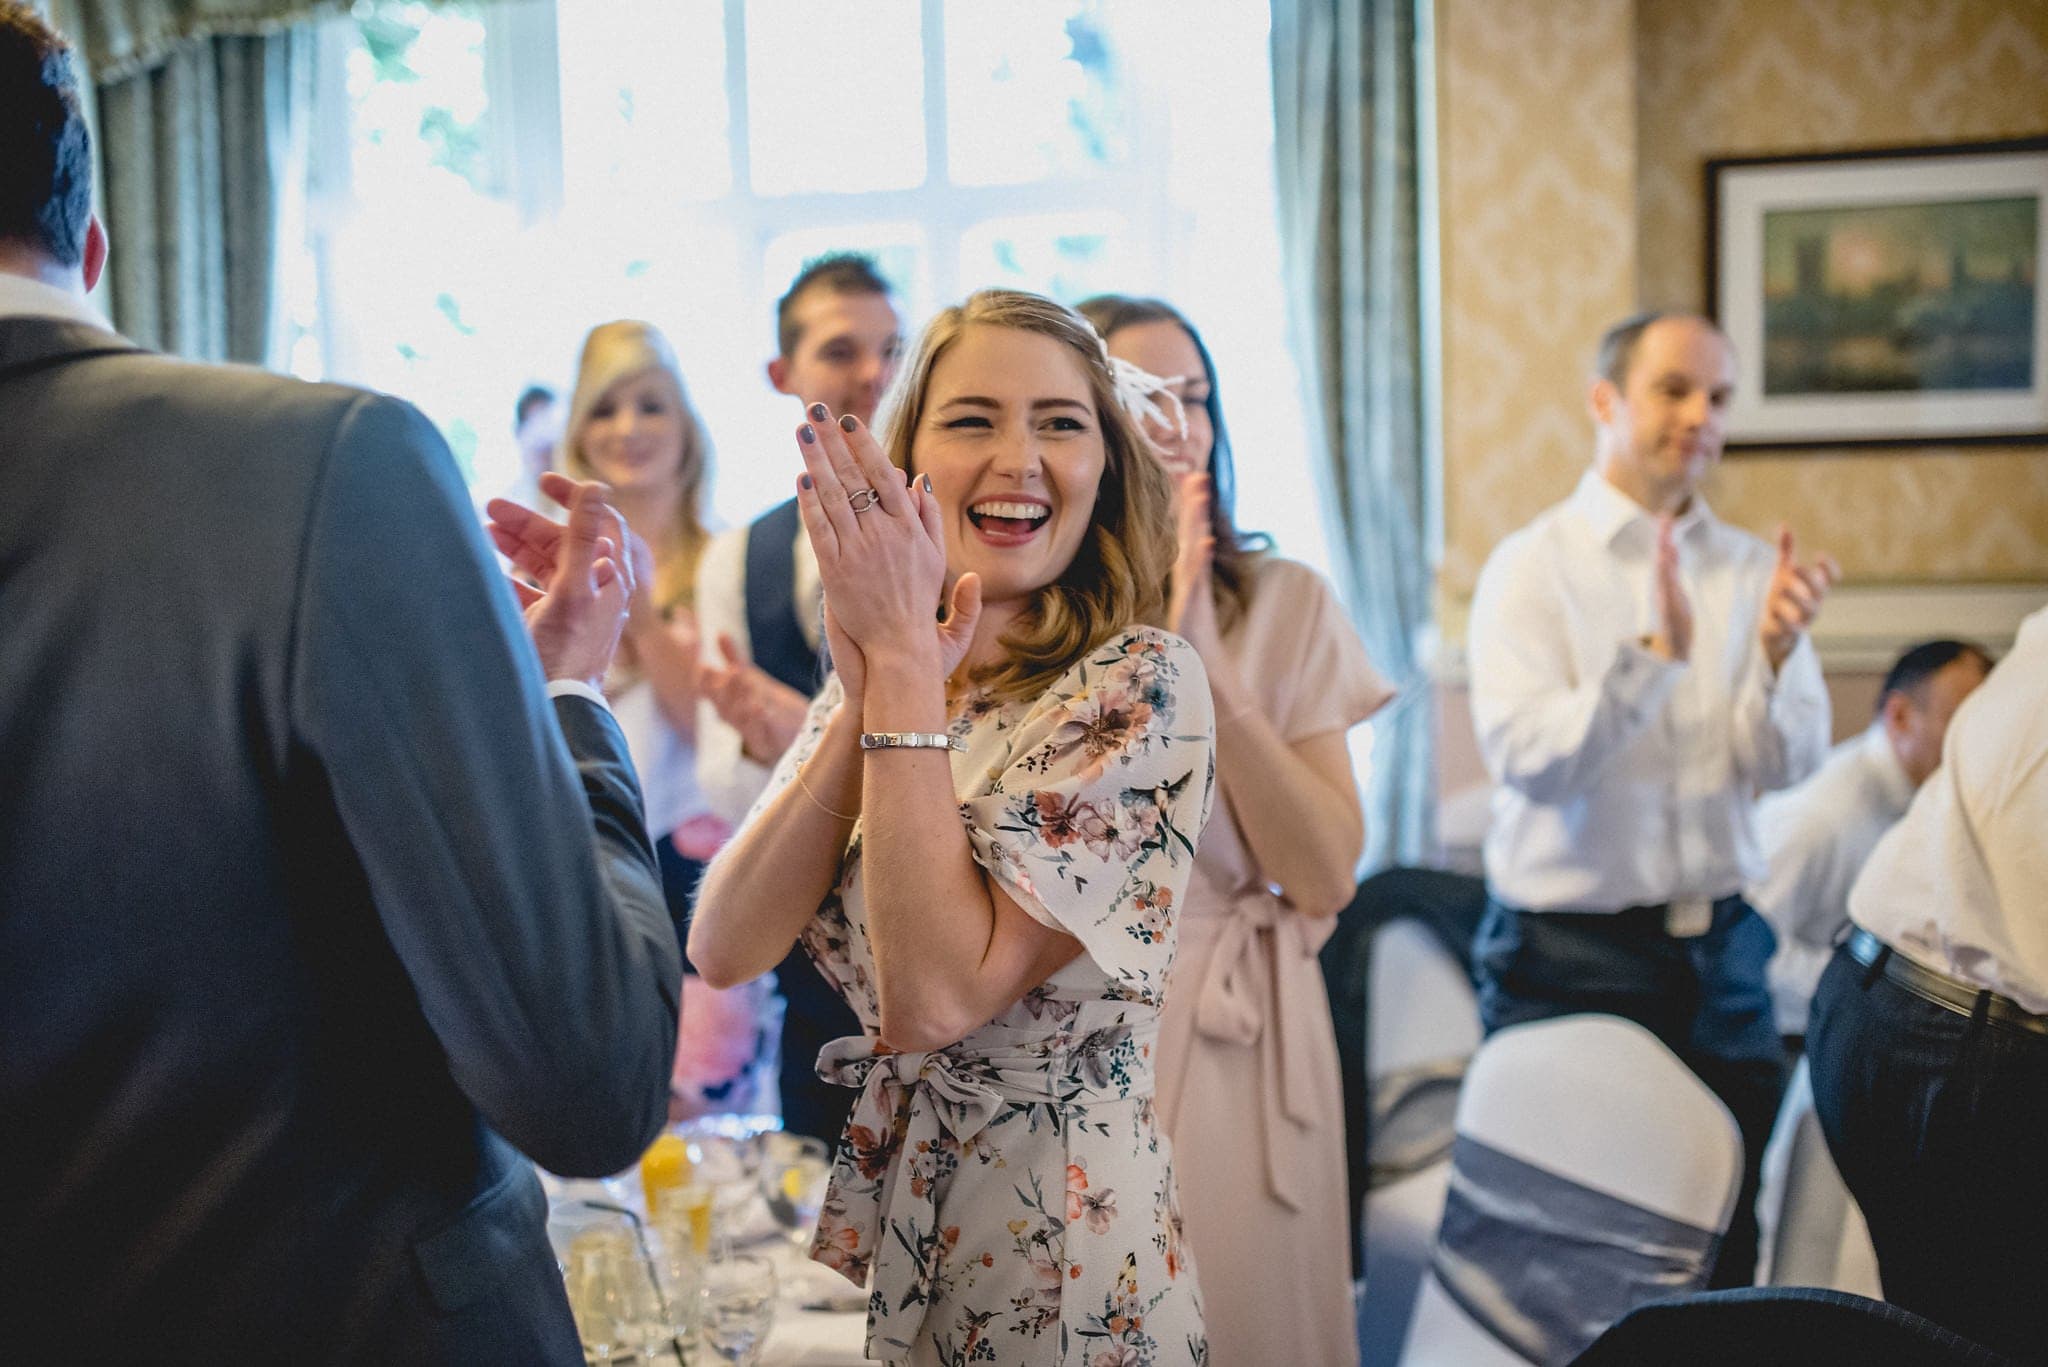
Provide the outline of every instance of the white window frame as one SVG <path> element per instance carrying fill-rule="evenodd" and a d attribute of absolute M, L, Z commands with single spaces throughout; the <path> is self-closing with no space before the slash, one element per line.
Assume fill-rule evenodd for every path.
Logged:
<path fill-rule="evenodd" d="M 685 212 L 714 217 L 741 242 L 742 266 L 771 290 L 769 304 L 781 290 L 766 278 L 767 246 L 785 233 L 806 224 L 856 227 L 914 222 L 924 231 L 924 280 L 900 282 L 923 308 L 936 308 L 986 281 L 961 277 L 960 249 L 970 231 L 989 220 L 1054 213 L 1061 216 L 1114 215 L 1128 223 L 1133 257 L 1162 261 L 1171 259 L 1171 216 L 1164 155 L 1105 174 L 1057 176 L 1014 185 L 959 185 L 950 179 L 945 50 L 945 0 L 920 0 L 920 31 L 923 53 L 926 172 L 924 183 L 912 188 L 850 192 L 762 194 L 752 186 L 746 36 L 746 0 L 723 0 L 732 189 L 725 196 L 688 206 Z M 1136 84 L 1134 143 L 1140 147 L 1163 148 L 1169 135 L 1158 100 L 1144 98 L 1145 75 L 1137 55 L 1119 50 L 1125 73 Z"/>

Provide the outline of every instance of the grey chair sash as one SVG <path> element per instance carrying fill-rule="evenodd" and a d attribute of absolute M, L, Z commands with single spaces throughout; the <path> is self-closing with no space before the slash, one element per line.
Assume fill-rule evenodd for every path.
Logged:
<path fill-rule="evenodd" d="M 1468 1059 L 1446 1058 L 1388 1072 L 1370 1081 L 1369 1172 L 1372 1189 L 1398 1182 L 1449 1156 L 1455 1139 L 1456 1106 Z"/>
<path fill-rule="evenodd" d="M 1432 1269 L 1447 1294 L 1477 1325 L 1534 1364 L 1566 1364 L 1630 1309 L 1647 1302 L 1701 1288 L 1713 1263 L 1721 1235 L 1639 1207 L 1584 1186 L 1460 1134 L 1453 1145 L 1451 1181 Z"/>

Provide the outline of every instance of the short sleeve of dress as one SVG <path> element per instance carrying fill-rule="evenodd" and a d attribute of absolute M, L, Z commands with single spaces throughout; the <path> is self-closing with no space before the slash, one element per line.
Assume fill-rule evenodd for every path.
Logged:
<path fill-rule="evenodd" d="M 1374 715 L 1396 693 L 1370 660 L 1357 631 L 1331 586 L 1316 572 L 1300 563 L 1274 558 L 1259 565 L 1237 655 L 1241 671 L 1259 690 L 1273 689 L 1269 714 L 1283 738 L 1292 742 L 1335 731 L 1345 731 Z"/>
<path fill-rule="evenodd" d="M 1094 963 L 1134 997 L 1154 1000 L 1163 990 L 1173 955 L 1173 927 L 1213 796 L 1213 707 L 1205 672 L 1195 651 L 1178 637 L 1148 628 L 1134 628 L 1102 645 L 1046 692 L 1021 721 L 1005 767 L 992 778 L 989 790 L 961 803 L 974 858 L 1034 918 L 1079 940 Z"/>

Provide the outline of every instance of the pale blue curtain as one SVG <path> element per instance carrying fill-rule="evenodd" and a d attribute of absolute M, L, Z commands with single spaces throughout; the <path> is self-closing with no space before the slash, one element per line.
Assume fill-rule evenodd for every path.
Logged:
<path fill-rule="evenodd" d="M 1291 330 L 1304 373 L 1315 467 L 1336 577 L 1377 666 L 1401 687 L 1398 699 L 1379 717 L 1368 797 L 1368 867 L 1419 862 L 1431 849 L 1434 801 L 1431 690 L 1417 646 L 1432 612 L 1421 364 L 1416 19 L 1415 0 L 1271 0 L 1278 198 Z"/>
<path fill-rule="evenodd" d="M 117 328 L 142 344 L 195 359 L 275 365 L 276 312 L 275 283 L 279 199 L 304 177 L 294 138 L 312 97 L 313 25 L 325 15 L 346 12 L 349 0 L 37 0 L 38 5 L 74 46 L 89 90 L 88 111 L 94 127 L 99 206 L 113 243 L 104 298 Z"/>
<path fill-rule="evenodd" d="M 97 87 L 107 226 L 110 232 L 113 320 L 120 332 L 143 345 L 193 359 L 274 365 L 278 204 L 292 176 L 303 174 L 292 155 L 294 121 L 303 118 L 311 97 L 313 34 L 303 27 L 262 35 L 205 37 L 185 42 L 154 66 Z"/>

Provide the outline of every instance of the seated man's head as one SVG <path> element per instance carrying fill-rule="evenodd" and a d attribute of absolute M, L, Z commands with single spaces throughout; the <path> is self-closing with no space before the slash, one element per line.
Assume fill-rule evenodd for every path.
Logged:
<path fill-rule="evenodd" d="M 1675 513 L 1685 506 L 1698 484 L 1716 464 L 1722 451 L 1726 410 L 1735 382 L 1734 356 L 1727 338 L 1712 321 L 1689 313 L 1646 312 L 1617 323 L 1601 337 L 1589 403 L 1596 426 L 1596 463 L 1606 481 L 1654 513 Z"/>
<path fill-rule="evenodd" d="M 0 0 L 0 269 L 82 292 L 96 284 L 107 254 L 104 234 L 91 213 L 92 181 L 90 144 L 69 47 L 33 10 L 16 0 Z"/>
<path fill-rule="evenodd" d="M 1877 704 L 1878 717 L 1906 773 L 1916 788 L 1939 766 L 1943 742 L 1950 719 L 1963 699 L 1984 681 L 1994 662 L 1982 647 L 1966 642 L 1944 639 L 1922 643 L 1907 650 L 1897 659 L 1883 682 Z"/>
<path fill-rule="evenodd" d="M 562 419 L 559 402 L 554 392 L 544 385 L 534 384 L 524 389 L 518 397 L 515 408 L 514 436 L 524 464 L 534 474 L 550 468 L 555 447 L 561 435 Z"/>
<path fill-rule="evenodd" d="M 835 414 L 851 414 L 870 427 L 877 407 L 896 370 L 901 341 L 901 321 L 892 301 L 890 289 L 870 257 L 852 252 L 826 256 L 807 265 L 777 304 L 778 355 L 768 362 L 767 373 L 773 388 L 809 404 L 821 402 Z"/>

